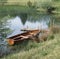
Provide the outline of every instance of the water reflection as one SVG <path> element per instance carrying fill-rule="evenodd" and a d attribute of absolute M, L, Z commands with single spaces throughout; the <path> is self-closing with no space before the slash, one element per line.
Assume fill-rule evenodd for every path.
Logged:
<path fill-rule="evenodd" d="M 26 28 L 27 27 L 31 29 L 44 29 L 48 28 L 48 27 L 45 21 L 37 22 L 39 21 L 34 22 L 28 21 L 27 20 L 24 26 Z"/>
<path fill-rule="evenodd" d="M 48 28 L 48 24 L 50 19 L 50 16 L 46 15 L 36 15 L 38 16 L 34 15 L 28 15 L 27 19 L 23 20 L 21 20 L 23 19 L 17 16 L 15 18 L 11 19 L 8 20 L 9 24 L 9 27 L 13 32 L 9 35 L 7 37 L 15 36 L 14 35 L 22 33 L 23 32 L 19 30 L 24 29 L 47 29 Z M 3 43 L 6 44 L 6 45 L 2 45 L 0 48 L 0 51 L 1 55 L 7 53 L 11 52 L 11 50 L 10 52 L 11 48 L 9 48 L 6 43 L 7 42 Z"/>
<path fill-rule="evenodd" d="M 13 33 L 9 35 L 8 36 L 8 37 L 21 33 L 20 29 L 24 28 L 23 27 L 23 25 L 21 19 L 17 16 L 13 19 L 9 19 L 9 25 L 11 30 L 13 30 Z"/>
<path fill-rule="evenodd" d="M 33 16 L 29 16 L 25 22 L 25 24 L 23 24 L 23 22 L 21 18 L 17 16 L 13 19 L 11 19 L 9 20 L 10 24 L 9 25 L 11 30 L 12 28 L 13 32 L 13 33 L 7 37 L 9 37 L 20 33 L 22 33 L 22 31 L 19 31 L 24 28 L 24 29 L 28 29 L 26 28 L 31 29 L 47 29 L 48 27 L 47 23 L 49 22 L 50 18 L 51 17 L 44 15 L 46 16 L 41 17 L 37 16 L 39 17 L 35 16 L 37 17 Z"/>

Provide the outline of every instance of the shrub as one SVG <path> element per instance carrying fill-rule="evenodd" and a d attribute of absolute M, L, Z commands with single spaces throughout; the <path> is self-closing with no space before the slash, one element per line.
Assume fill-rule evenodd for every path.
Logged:
<path fill-rule="evenodd" d="M 32 7 L 32 2 L 30 1 L 27 2 L 28 7 Z"/>

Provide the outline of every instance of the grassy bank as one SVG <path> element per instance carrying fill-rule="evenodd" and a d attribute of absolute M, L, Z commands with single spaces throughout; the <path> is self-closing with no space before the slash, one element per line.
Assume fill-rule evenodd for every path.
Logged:
<path fill-rule="evenodd" d="M 30 0 L 32 4 L 31 3 L 31 7 L 29 7 L 27 3 L 28 3 L 29 0 L 25 1 L 25 0 L 20 1 L 18 0 L 17 1 L 15 0 L 11 1 L 13 0 L 7 0 L 7 3 L 4 5 L 0 5 L 0 16 L 9 15 L 20 15 L 22 13 L 29 13 L 27 14 L 32 13 L 36 13 L 36 12 L 40 14 L 45 13 L 47 13 L 47 7 L 55 7 L 55 11 L 53 11 L 56 15 L 60 16 L 60 4 L 59 6 L 60 2 L 60 1 L 54 1 L 56 0 L 52 1 L 54 0 L 50 1 L 51 0 L 47 1 L 49 0 L 41 0 L 43 1 L 37 0 Z"/>
<path fill-rule="evenodd" d="M 56 34 L 54 35 L 55 38 L 54 39 L 51 39 L 44 42 L 37 43 L 32 41 L 25 41 L 19 45 L 15 45 L 15 46 L 9 46 L 11 50 L 10 52 L 10 54 L 4 56 L 1 58 L 0 59 L 60 59 L 60 34 Z M 0 5 L 0 18 L 2 16 L 3 17 L 8 15 L 8 16 L 20 16 L 20 15 L 25 14 L 26 15 L 26 14 L 30 14 L 31 13 L 31 14 L 33 13 L 36 14 L 36 11 L 38 14 L 42 14 L 43 13 L 43 14 L 46 13 L 47 8 L 49 6 L 49 7 L 52 6 L 56 8 L 55 11 L 53 11 L 55 14 L 53 14 L 53 15 L 51 14 L 53 16 L 55 15 L 57 18 L 56 19 L 58 19 L 59 20 L 60 19 L 60 5 L 59 4 L 60 4 L 60 1 L 58 1 L 56 0 L 56 1 L 54 0 L 54 2 L 52 2 L 52 0 L 51 0 L 51 2 L 47 0 L 42 0 L 40 1 L 40 0 L 31 0 L 31 2 L 33 3 L 34 6 L 34 2 L 36 1 L 38 3 L 35 5 L 35 7 L 33 6 L 30 7 L 27 5 L 28 0 L 22 0 L 21 2 L 20 0 L 14 0 L 12 1 L 12 0 L 8 0 L 6 5 L 3 5 L 4 6 Z M 9 1 L 11 1 L 9 2 Z M 59 19 L 58 18 L 59 17 Z M 22 17 L 23 18 L 23 17 Z M 54 18 L 55 18 L 55 17 Z"/>
<path fill-rule="evenodd" d="M 2 58 L 3 59 L 60 59 L 60 51 L 59 53 L 60 49 L 60 36 L 59 38 L 60 34 L 56 34 L 54 39 L 52 40 L 48 40 L 44 42 L 40 43 L 35 43 L 31 41 L 30 40 L 27 44 L 25 43 L 24 43 L 20 46 L 18 46 L 18 49 L 16 45 L 15 48 L 17 48 L 17 49 L 16 53 L 11 54 Z M 22 48 L 22 49 L 21 50 L 21 48 Z"/>
<path fill-rule="evenodd" d="M 6 5 L 4 6 L 0 6 L 0 14 L 1 16 L 6 15 L 4 16 L 9 15 L 19 15 L 21 13 L 27 13 L 28 12 L 28 8 L 26 6 L 22 6 L 12 5 Z"/>
<path fill-rule="evenodd" d="M 46 10 L 42 9 L 43 8 L 39 9 L 35 8 L 26 6 L 18 5 L 3 5 L 5 6 L 0 6 L 0 18 L 2 16 L 3 17 L 8 15 L 13 16 L 19 16 L 23 14 L 46 14 Z"/>

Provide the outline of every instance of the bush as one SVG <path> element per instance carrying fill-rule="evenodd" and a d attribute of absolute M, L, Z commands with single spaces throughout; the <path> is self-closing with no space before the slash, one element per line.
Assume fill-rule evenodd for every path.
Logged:
<path fill-rule="evenodd" d="M 37 2 L 31 3 L 33 2 L 29 1 L 27 3 L 28 7 L 35 8 L 37 8 Z"/>
<path fill-rule="evenodd" d="M 28 7 L 32 7 L 32 2 L 30 1 L 27 2 Z"/>

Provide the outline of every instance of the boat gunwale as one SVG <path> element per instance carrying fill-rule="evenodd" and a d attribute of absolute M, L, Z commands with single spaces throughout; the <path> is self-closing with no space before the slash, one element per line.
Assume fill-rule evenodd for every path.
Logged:
<path fill-rule="evenodd" d="M 27 31 L 23 33 L 12 36 L 6 39 L 13 39 L 15 37 L 19 37 L 17 36 L 23 35 L 24 36 L 29 35 L 30 32 L 38 31 L 39 33 L 39 30 L 31 30 Z"/>

